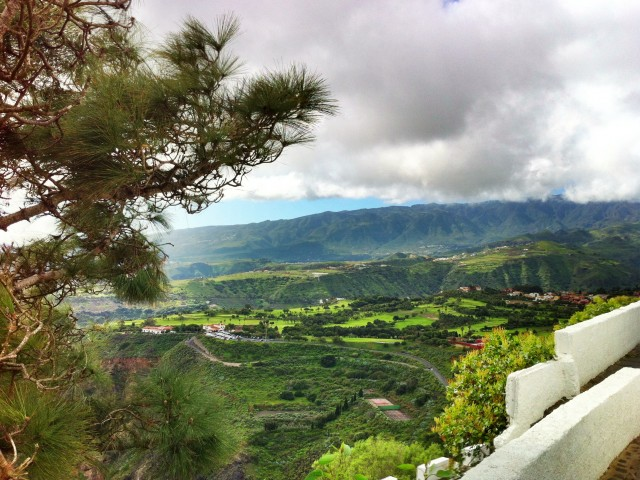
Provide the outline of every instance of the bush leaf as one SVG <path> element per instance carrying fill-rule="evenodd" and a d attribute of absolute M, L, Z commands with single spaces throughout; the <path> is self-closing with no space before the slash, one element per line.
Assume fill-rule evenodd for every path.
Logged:
<path fill-rule="evenodd" d="M 336 454 L 325 454 L 318 460 L 318 464 L 321 465 L 326 465 L 334 461 L 336 457 Z"/>
<path fill-rule="evenodd" d="M 315 480 L 323 476 L 323 471 L 318 469 L 311 472 L 306 476 L 304 480 Z"/>

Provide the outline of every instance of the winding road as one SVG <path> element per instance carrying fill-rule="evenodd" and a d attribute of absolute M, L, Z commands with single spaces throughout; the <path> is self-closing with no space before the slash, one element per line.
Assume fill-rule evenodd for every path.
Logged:
<path fill-rule="evenodd" d="M 403 352 L 384 352 L 394 356 L 406 358 L 417 362 L 430 371 L 443 386 L 447 388 L 448 381 L 444 375 L 429 361 L 415 355 Z M 241 363 L 229 362 L 225 362 L 211 354 L 207 348 L 194 336 L 184 342 L 195 351 L 203 356 L 212 362 L 217 362 L 227 366 L 238 367 L 242 365 Z M 308 343 L 310 344 L 323 346 L 333 348 L 349 350 L 375 352 L 379 353 L 379 351 L 375 350 L 337 345 L 331 345 L 320 343 Z M 270 343 L 298 343 L 300 342 L 274 341 L 270 341 Z M 394 362 L 410 367 L 415 368 L 415 366 L 404 362 Z"/>

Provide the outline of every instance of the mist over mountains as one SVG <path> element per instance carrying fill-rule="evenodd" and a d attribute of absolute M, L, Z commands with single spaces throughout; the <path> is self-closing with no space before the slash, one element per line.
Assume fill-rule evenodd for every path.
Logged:
<path fill-rule="evenodd" d="M 162 240 L 171 264 L 212 263 L 243 259 L 266 259 L 277 262 L 303 262 L 359 260 L 382 258 L 397 252 L 412 253 L 427 256 L 439 256 L 477 249 L 489 244 L 508 240 L 518 236 L 543 232 L 554 232 L 601 229 L 621 224 L 640 222 L 640 202 L 596 202 L 580 204 L 555 197 L 545 201 L 509 202 L 493 201 L 474 204 L 424 204 L 405 207 L 398 206 L 350 211 L 320 213 L 289 220 L 268 221 L 243 225 L 204 227 L 173 231 Z"/>

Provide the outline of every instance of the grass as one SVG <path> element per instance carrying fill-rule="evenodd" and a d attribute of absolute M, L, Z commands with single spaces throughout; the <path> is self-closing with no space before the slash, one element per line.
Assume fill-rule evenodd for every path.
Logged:
<path fill-rule="evenodd" d="M 348 343 L 373 344 L 401 344 L 401 340 L 393 339 L 376 338 L 356 337 L 344 337 L 343 340 Z"/>
<path fill-rule="evenodd" d="M 358 311 L 345 323 L 330 323 L 324 326 L 349 328 L 362 327 L 377 321 L 381 321 L 400 330 L 415 326 L 430 326 L 436 321 L 441 313 L 457 316 L 474 315 L 477 308 L 490 309 L 490 316 L 469 325 L 447 328 L 455 335 L 468 334 L 470 328 L 476 334 L 482 334 L 483 330 L 492 329 L 506 324 L 508 318 L 516 318 L 523 308 L 533 308 L 537 319 L 552 318 L 558 314 L 557 310 L 540 311 L 541 305 L 523 306 L 490 306 L 483 300 L 460 295 L 445 295 L 444 298 L 436 296 L 434 302 L 430 303 L 425 302 L 419 303 L 411 310 L 406 309 L 389 312 Z M 240 326 L 258 326 L 261 322 L 258 316 L 275 317 L 269 319 L 271 328 L 276 328 L 281 332 L 287 327 L 299 324 L 300 319 L 318 314 L 337 313 L 345 310 L 349 311 L 350 300 L 342 300 L 326 307 L 317 305 L 284 309 L 254 309 L 249 315 L 240 315 L 237 310 L 232 313 L 221 313 L 224 311 L 200 312 L 170 315 L 165 317 L 155 317 L 156 324 L 162 326 L 221 324 L 234 324 Z M 340 333 L 349 342 L 350 333 Z M 140 327 L 143 321 L 139 319 L 132 322 Z M 115 327 L 118 322 L 113 322 L 107 325 Z M 530 330 L 530 327 L 510 331 Z M 366 342 L 365 340 L 356 340 L 351 343 Z M 394 339 L 387 339 L 386 343 L 392 343 Z M 323 335 L 315 330 L 314 335 Z M 542 331 L 546 328 L 535 328 Z M 130 324 L 129 320 L 124 324 Z"/>
<path fill-rule="evenodd" d="M 247 467 L 254 477 L 281 480 L 304 477 L 313 461 L 329 449 L 330 445 L 342 442 L 353 444 L 356 440 L 383 432 L 406 443 L 418 440 L 428 444 L 433 440 L 430 430 L 432 419 L 441 410 L 444 400 L 444 390 L 428 370 L 405 365 L 397 361 L 390 362 L 386 353 L 408 348 L 391 339 L 347 338 L 350 349 L 340 349 L 330 343 L 320 344 L 303 342 L 277 343 L 226 342 L 208 338 L 201 339 L 212 354 L 225 360 L 244 363 L 239 368 L 206 361 L 186 346 L 183 335 L 101 334 L 105 344 L 102 349 L 107 357 L 136 357 L 150 355 L 155 358 L 164 353 L 183 368 L 198 367 L 215 382 L 225 404 L 225 412 L 234 419 L 232 428 L 242 441 L 242 447 L 253 463 Z M 372 395 L 383 396 L 402 408 L 412 419 L 406 422 L 394 422 L 374 410 L 360 397 L 337 419 L 329 422 L 322 428 L 310 428 L 310 421 L 331 412 L 347 398 L 351 399 L 360 389 L 372 391 Z M 415 392 L 398 395 L 393 384 L 415 379 L 419 380 Z M 424 350 L 434 363 L 447 361 L 453 349 Z M 281 392 L 293 389 L 296 383 L 303 383 L 302 394 L 289 401 L 280 399 Z M 319 363 L 324 355 L 337 356 L 336 368 L 323 368 Z M 415 407 L 414 399 L 423 392 L 430 396 L 425 407 Z M 265 429 L 266 422 L 273 422 L 277 428 L 271 432 Z M 391 382 L 390 390 L 384 386 Z"/>
<path fill-rule="evenodd" d="M 395 324 L 396 328 L 401 329 L 416 325 L 430 326 L 436 319 L 439 311 L 457 315 L 456 306 L 471 308 L 478 306 L 484 306 L 485 302 L 463 298 L 456 303 L 455 299 L 450 299 L 443 305 L 421 304 L 413 311 L 379 312 L 371 312 L 370 316 L 357 315 L 344 324 L 333 323 L 326 326 L 336 326 L 353 327 L 364 326 L 376 320 Z M 219 314 L 211 316 L 201 312 L 154 317 L 157 326 L 172 326 L 193 324 L 198 325 L 220 324 L 249 325 L 259 325 L 261 320 L 247 316 L 238 316 L 230 314 Z M 498 317 L 487 321 L 471 325 L 472 329 L 479 331 L 483 326 L 493 327 L 498 326 L 506 322 L 506 318 Z M 288 313 L 294 315 L 300 315 L 311 314 L 324 311 L 321 307 L 291 308 Z M 270 319 L 271 328 L 277 327 L 280 332 L 285 327 L 295 325 L 292 321 L 281 318 Z M 348 305 L 349 301 L 342 301 L 330 306 L 330 311 L 335 312 Z M 283 309 L 278 309 L 268 312 L 278 318 L 286 314 Z M 139 319 L 125 322 L 128 324 L 133 323 L 140 327 L 145 320 Z M 107 326 L 115 327 L 118 322 L 110 322 Z M 393 320 L 399 316 L 401 320 Z M 407 318 L 403 317 L 416 314 Z M 461 329 L 455 329 L 460 333 Z"/>
<path fill-rule="evenodd" d="M 397 321 L 395 324 L 396 328 L 403 329 L 410 326 L 421 325 L 427 326 L 432 324 L 436 320 L 432 318 L 427 318 L 419 316 L 415 316 L 417 317 L 413 317 L 406 319 Z"/>

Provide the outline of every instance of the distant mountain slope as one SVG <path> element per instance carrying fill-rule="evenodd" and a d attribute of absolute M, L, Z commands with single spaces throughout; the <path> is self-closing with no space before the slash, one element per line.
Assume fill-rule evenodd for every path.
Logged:
<path fill-rule="evenodd" d="M 590 231 L 580 230 L 553 232 L 542 232 L 521 237 L 475 254 L 463 255 L 449 272 L 442 286 L 446 289 L 466 284 L 476 284 L 498 288 L 527 284 L 538 285 L 547 290 L 587 290 L 625 288 L 632 288 L 640 285 L 640 223 L 632 223 Z"/>
<path fill-rule="evenodd" d="M 435 259 L 414 255 L 397 254 L 379 261 L 320 264 L 267 266 L 259 271 L 216 278 L 181 281 L 179 289 L 185 300 L 200 302 L 208 301 L 227 306 L 240 306 L 246 304 L 272 306 L 316 304 L 319 299 L 334 297 L 353 298 L 376 295 L 404 297 L 424 295 L 471 285 L 502 289 L 519 285 L 537 285 L 548 291 L 589 291 L 639 288 L 640 282 L 640 222 L 591 231 L 579 230 L 573 231 L 547 232 L 519 237 L 476 252 L 464 253 L 448 258 Z"/>
<path fill-rule="evenodd" d="M 268 259 L 281 262 L 300 262 L 334 260 L 358 260 L 370 258 L 381 258 L 395 252 L 410 252 L 425 255 L 436 255 L 478 248 L 489 243 L 543 231 L 553 232 L 578 229 L 588 230 L 599 229 L 623 223 L 640 222 L 640 202 L 601 202 L 578 204 L 557 197 L 546 201 L 510 202 L 489 202 L 474 204 L 432 204 L 322 213 L 289 220 L 269 221 L 245 225 L 206 227 L 173 231 L 163 241 L 171 243 L 165 248 L 171 262 L 181 264 L 222 262 L 233 259 Z"/>

